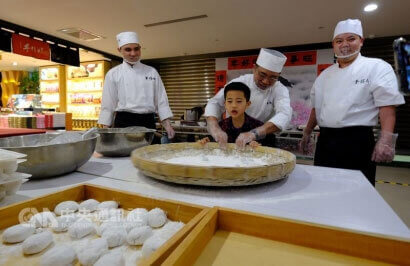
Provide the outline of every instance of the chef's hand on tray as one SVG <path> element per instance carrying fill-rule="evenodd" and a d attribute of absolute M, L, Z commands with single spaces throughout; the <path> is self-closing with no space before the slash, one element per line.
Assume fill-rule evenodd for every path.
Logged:
<path fill-rule="evenodd" d="M 246 146 L 245 145 L 257 139 L 254 133 L 250 132 L 245 132 L 247 133 L 241 133 L 237 138 L 235 142 L 237 147 L 241 149 L 242 149 Z"/>
<path fill-rule="evenodd" d="M 381 131 L 379 135 L 379 138 L 375 146 L 372 156 L 372 160 L 376 162 L 389 162 L 393 161 L 395 153 L 395 146 L 398 135 L 387 131 Z"/>
<path fill-rule="evenodd" d="M 165 129 L 167 133 L 168 139 L 173 139 L 175 135 L 175 132 L 171 125 L 170 120 L 168 119 L 166 119 L 162 121 L 162 124 Z"/>

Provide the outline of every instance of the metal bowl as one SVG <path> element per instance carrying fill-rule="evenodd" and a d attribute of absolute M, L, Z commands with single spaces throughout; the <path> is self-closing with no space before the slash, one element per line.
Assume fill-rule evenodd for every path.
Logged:
<path fill-rule="evenodd" d="M 154 133 L 156 130 L 143 127 L 129 127 L 125 128 L 109 128 L 97 129 L 100 136 L 97 142 L 96 151 L 104 156 L 111 157 L 118 157 L 129 156 L 132 151 L 137 148 L 145 146 L 151 144 L 154 137 Z"/>
<path fill-rule="evenodd" d="M 49 144 L 49 142 L 62 134 L 73 134 L 68 132 L 58 132 L 60 133 L 40 134 L 0 138 L 0 148 L 22 153 L 27 155 L 27 161 L 20 163 L 17 170 L 19 172 L 28 173 L 32 175 L 31 179 L 38 179 L 52 177 L 68 173 L 74 171 L 90 159 L 94 151 L 98 135 L 95 133 L 90 135 L 84 140 L 80 140 L 73 142 L 57 144 Z"/>

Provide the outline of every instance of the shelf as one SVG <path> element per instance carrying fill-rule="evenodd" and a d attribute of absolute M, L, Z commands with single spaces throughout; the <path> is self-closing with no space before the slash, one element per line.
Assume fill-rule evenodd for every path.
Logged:
<path fill-rule="evenodd" d="M 98 121 L 98 118 L 96 117 L 74 117 L 73 115 L 72 120 L 87 120 L 94 121 Z"/>
<path fill-rule="evenodd" d="M 45 92 L 41 91 L 40 90 L 40 94 L 59 94 L 58 90 L 57 92 L 51 92 L 43 91 Z"/>
<path fill-rule="evenodd" d="M 42 105 L 58 105 L 61 103 L 57 102 L 42 102 Z"/>
<path fill-rule="evenodd" d="M 101 105 L 101 103 L 69 103 L 66 105 L 70 106 L 68 105 L 81 106 L 96 105 Z"/>
<path fill-rule="evenodd" d="M 98 79 L 102 80 L 105 78 L 103 77 L 80 77 L 76 78 L 67 78 L 67 80 L 74 81 L 81 81 L 93 79 Z"/>
<path fill-rule="evenodd" d="M 81 91 L 67 91 L 67 94 L 71 94 L 84 93 L 102 93 L 102 90 L 83 90 Z"/>
<path fill-rule="evenodd" d="M 49 83 L 54 82 L 52 83 L 57 83 L 60 81 L 58 79 L 55 79 L 51 80 L 40 80 L 40 82 L 45 82 Z"/>

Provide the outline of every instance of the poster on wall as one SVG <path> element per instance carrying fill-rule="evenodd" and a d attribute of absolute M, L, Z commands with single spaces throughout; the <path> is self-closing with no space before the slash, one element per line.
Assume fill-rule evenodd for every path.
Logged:
<path fill-rule="evenodd" d="M 294 129 L 301 125 L 305 125 L 308 119 L 311 110 L 310 101 L 310 90 L 316 78 L 320 73 L 334 62 L 333 49 L 319 49 L 321 50 L 304 51 L 285 53 L 287 60 L 281 74 L 281 82 L 288 88 L 291 102 L 291 106 L 293 110 L 292 118 L 288 129 Z M 248 56 L 223 58 L 216 58 L 215 65 L 216 63 L 215 92 L 216 93 L 233 79 L 245 74 L 252 73 L 253 66 L 256 63 L 257 55 L 252 55 Z"/>

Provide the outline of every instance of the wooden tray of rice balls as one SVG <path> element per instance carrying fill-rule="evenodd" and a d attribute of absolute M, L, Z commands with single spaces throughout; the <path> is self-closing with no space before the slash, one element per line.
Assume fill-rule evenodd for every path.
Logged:
<path fill-rule="evenodd" d="M 410 240 L 388 238 L 378 235 L 373 235 L 314 224 L 239 211 L 222 208 L 212 208 L 191 232 L 169 256 L 163 263 L 163 265 L 258 265 L 363 265 L 385 265 L 389 264 L 410 265 Z"/>
<path fill-rule="evenodd" d="M 205 186 L 243 186 L 259 184 L 270 182 L 285 178 L 293 171 L 296 161 L 295 155 L 287 151 L 279 149 L 261 146 L 253 149 L 248 147 L 239 151 L 234 144 L 228 144 L 226 149 L 220 149 L 218 143 L 208 143 L 204 146 L 198 143 L 171 143 L 173 144 L 151 145 L 136 149 L 132 152 L 131 157 L 134 166 L 148 176 L 165 181 L 175 183 Z"/>
<path fill-rule="evenodd" d="M 112 265 L 159 265 L 172 251 L 205 215 L 209 208 L 173 201 L 153 199 L 135 194 L 88 184 L 84 184 L 9 206 L 0 208 L 0 235 L 2 240 L 0 244 L 0 265 Z"/>

